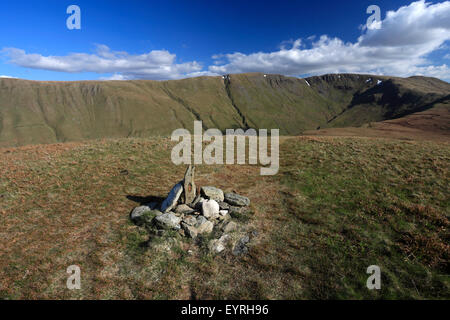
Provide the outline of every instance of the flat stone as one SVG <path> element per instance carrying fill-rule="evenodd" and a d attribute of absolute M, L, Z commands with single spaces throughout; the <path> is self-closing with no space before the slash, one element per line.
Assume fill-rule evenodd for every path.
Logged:
<path fill-rule="evenodd" d="M 192 203 L 194 201 L 196 194 L 196 186 L 194 180 L 195 170 L 195 166 L 189 165 L 186 171 L 185 176 L 183 181 L 184 187 L 183 202 L 186 204 Z"/>
<path fill-rule="evenodd" d="M 163 212 L 167 212 L 171 210 L 177 203 L 183 191 L 183 187 L 181 183 L 177 183 L 172 189 L 169 194 L 168 196 L 163 202 L 161 206 L 161 211 Z"/>
<path fill-rule="evenodd" d="M 218 201 L 219 207 L 222 210 L 228 210 L 230 207 L 231 206 L 227 203 L 223 201 Z"/>
<path fill-rule="evenodd" d="M 249 250 L 247 245 L 249 242 L 250 241 L 249 236 L 245 235 L 247 236 L 242 237 L 236 244 L 232 252 L 233 254 L 233 255 L 237 256 L 248 253 Z"/>
<path fill-rule="evenodd" d="M 236 215 L 244 214 L 249 213 L 249 209 L 246 207 L 230 206 L 229 213 L 231 216 Z"/>
<path fill-rule="evenodd" d="M 204 186 L 201 188 L 201 192 L 202 194 L 205 198 L 217 201 L 224 201 L 224 194 L 222 190 L 215 187 L 209 186 Z"/>
<path fill-rule="evenodd" d="M 226 193 L 224 194 L 225 202 L 226 202 L 231 205 L 236 206 L 241 206 L 239 207 L 248 206 L 250 203 L 250 199 L 244 196 L 239 195 L 234 193 Z"/>
<path fill-rule="evenodd" d="M 130 219 L 133 221 L 137 220 L 146 212 L 150 212 L 151 210 L 151 208 L 145 205 L 141 205 L 143 206 L 139 206 L 133 209 L 130 215 Z"/>
<path fill-rule="evenodd" d="M 206 221 L 206 222 L 202 224 L 197 228 L 198 232 L 198 234 L 209 233 L 211 233 L 213 231 L 214 225 L 211 221 Z"/>
<path fill-rule="evenodd" d="M 198 216 L 196 220 L 195 228 L 196 226 L 197 228 L 208 221 L 204 216 Z"/>
<path fill-rule="evenodd" d="M 225 250 L 225 245 L 217 239 L 214 239 L 210 241 L 208 247 L 209 245 L 209 249 L 212 253 L 217 254 Z"/>
<path fill-rule="evenodd" d="M 236 230 L 237 226 L 236 222 L 230 221 L 227 223 L 222 227 L 222 231 L 226 233 L 232 232 L 232 231 Z"/>
<path fill-rule="evenodd" d="M 227 210 L 219 210 L 219 214 L 222 216 L 223 216 L 227 215 L 229 211 Z"/>
<path fill-rule="evenodd" d="M 218 203 L 214 200 L 204 200 L 202 203 L 202 215 L 209 219 L 210 218 L 214 219 L 218 218 L 219 214 L 219 207 Z"/>
<path fill-rule="evenodd" d="M 184 222 L 182 222 L 181 225 L 183 229 L 184 230 L 186 235 L 191 238 L 196 238 L 198 233 L 198 231 L 195 227 Z"/>
<path fill-rule="evenodd" d="M 189 205 L 183 204 L 181 204 L 177 206 L 174 211 L 177 213 L 182 214 L 189 214 L 194 212 L 195 210 L 188 206 Z"/>
<path fill-rule="evenodd" d="M 183 216 L 182 220 L 184 223 L 190 226 L 194 226 L 197 222 L 197 221 L 196 217 L 192 216 L 193 215 L 189 215 L 184 217 Z"/>
<path fill-rule="evenodd" d="M 178 217 L 174 214 L 170 212 L 168 212 L 156 217 L 154 220 L 156 224 L 156 226 L 162 229 L 173 229 L 177 230 L 181 228 L 180 224 L 181 220 L 182 219 Z"/>
<path fill-rule="evenodd" d="M 153 218 L 163 213 L 158 210 L 153 210 L 149 207 L 146 205 L 142 206 L 137 207 L 131 212 L 130 216 L 130 220 L 137 225 L 142 225 L 150 223 Z"/>
<path fill-rule="evenodd" d="M 225 234 L 223 236 L 218 239 L 214 239 L 210 241 L 209 246 L 210 251 L 213 253 L 217 254 L 225 250 L 226 246 L 226 245 L 230 240 L 231 239 L 229 235 Z"/>
<path fill-rule="evenodd" d="M 221 215 L 219 215 L 218 220 L 224 222 L 229 221 L 231 218 L 230 214 L 227 214 L 223 216 Z"/>

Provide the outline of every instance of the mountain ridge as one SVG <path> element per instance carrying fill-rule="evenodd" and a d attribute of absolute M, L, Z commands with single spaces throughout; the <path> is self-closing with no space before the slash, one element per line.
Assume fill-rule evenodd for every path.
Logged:
<path fill-rule="evenodd" d="M 74 141 L 89 139 L 125 137 L 145 137 L 157 135 L 169 135 L 175 129 L 182 127 L 192 130 L 194 120 L 201 120 L 205 129 L 217 128 L 223 131 L 228 128 L 279 128 L 282 135 L 298 135 L 305 131 L 319 128 L 359 126 L 369 123 L 393 119 L 431 108 L 437 103 L 444 103 L 450 100 L 450 84 L 435 78 L 416 76 L 405 78 L 385 76 L 354 74 L 329 74 L 304 78 L 298 78 L 272 74 L 246 73 L 214 77 L 207 76 L 177 80 L 75 81 L 38 81 L 18 79 L 0 79 L 0 146 L 17 146 L 29 144 Z"/>

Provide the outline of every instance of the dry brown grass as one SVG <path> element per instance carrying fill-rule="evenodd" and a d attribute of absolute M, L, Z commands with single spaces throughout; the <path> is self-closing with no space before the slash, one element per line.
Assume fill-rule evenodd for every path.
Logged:
<path fill-rule="evenodd" d="M 174 167 L 169 158 L 173 144 L 168 138 L 111 140 L 17 148 L 0 150 L 0 297 L 16 299 L 216 299 L 389 298 L 421 298 L 445 296 L 445 271 L 448 266 L 448 199 L 444 192 L 449 180 L 448 171 L 449 149 L 446 144 L 389 141 L 382 139 L 301 137 L 282 139 L 280 174 L 270 177 L 259 176 L 259 167 L 246 165 L 198 166 L 196 181 L 198 185 L 213 185 L 228 191 L 234 190 L 250 198 L 252 215 L 235 239 L 245 231 L 258 230 L 258 235 L 252 240 L 249 256 L 235 257 L 229 253 L 213 257 L 205 252 L 206 237 L 197 244 L 176 237 L 168 242 L 149 239 L 147 232 L 131 224 L 127 216 L 137 202 L 166 196 L 172 185 L 180 180 L 186 169 L 182 166 Z M 364 286 L 366 264 L 375 261 L 382 262 L 387 289 L 379 293 L 367 292 Z M 66 289 L 66 268 L 73 264 L 80 265 L 82 272 L 82 289 L 76 292 Z M 411 278 L 415 279 L 416 288 L 409 288 Z"/>

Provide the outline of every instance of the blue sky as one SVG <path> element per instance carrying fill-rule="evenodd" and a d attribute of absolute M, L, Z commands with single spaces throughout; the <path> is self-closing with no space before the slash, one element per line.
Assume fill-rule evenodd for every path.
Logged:
<path fill-rule="evenodd" d="M 449 80 L 450 5 L 449 1 L 418 2 L 406 1 L 294 1 L 198 1 L 194 0 L 176 1 L 125 1 L 44 0 L 40 1 L 3 1 L 0 13 L 0 28 L 3 32 L 0 39 L 0 75 L 37 80 L 148 79 L 175 79 L 201 75 L 212 75 L 240 72 L 261 72 L 300 76 L 337 72 L 375 73 L 403 76 L 422 74 Z M 367 18 L 366 8 L 374 3 L 381 8 L 381 28 L 369 30 L 365 27 Z M 70 30 L 66 27 L 67 7 L 73 4 L 81 8 L 81 30 Z"/>

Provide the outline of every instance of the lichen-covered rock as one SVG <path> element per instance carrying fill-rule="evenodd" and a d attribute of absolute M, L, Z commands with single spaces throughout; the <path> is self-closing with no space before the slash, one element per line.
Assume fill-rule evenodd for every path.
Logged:
<path fill-rule="evenodd" d="M 201 225 L 197 227 L 198 234 L 211 233 L 213 231 L 214 225 L 211 221 L 208 220 L 202 224 Z"/>
<path fill-rule="evenodd" d="M 196 217 L 191 215 L 188 215 L 184 217 L 183 216 L 182 221 L 188 225 L 193 226 L 197 223 L 197 221 Z"/>
<path fill-rule="evenodd" d="M 222 227 L 222 231 L 226 233 L 232 232 L 232 231 L 236 230 L 237 226 L 236 222 L 230 221 L 227 223 Z"/>
<path fill-rule="evenodd" d="M 177 213 L 182 214 L 189 214 L 194 212 L 195 210 L 188 206 L 189 205 L 183 204 L 181 204 L 177 206 L 174 211 Z"/>
<path fill-rule="evenodd" d="M 220 210 L 228 210 L 230 207 L 231 206 L 227 203 L 223 201 L 218 201 L 219 206 Z"/>
<path fill-rule="evenodd" d="M 241 206 L 239 207 L 248 206 L 250 203 L 250 199 L 244 196 L 239 195 L 234 193 L 225 193 L 224 196 L 224 201 L 233 206 Z"/>
<path fill-rule="evenodd" d="M 165 229 L 173 229 L 177 230 L 181 228 L 180 224 L 181 220 L 182 219 L 178 217 L 174 214 L 170 212 L 169 212 L 158 216 L 154 219 L 155 223 L 158 228 Z"/>
<path fill-rule="evenodd" d="M 175 207 L 183 191 L 183 187 L 181 183 L 177 183 L 172 189 L 169 194 L 168 196 L 163 202 L 161 206 L 161 210 L 162 212 L 166 212 L 170 211 L 174 207 Z"/>
<path fill-rule="evenodd" d="M 209 248 L 211 252 L 216 254 L 221 252 L 225 250 L 226 249 L 226 245 L 231 239 L 231 237 L 229 235 L 225 234 L 218 239 L 214 239 L 209 242 Z"/>
<path fill-rule="evenodd" d="M 199 216 L 196 218 L 196 222 L 195 227 L 197 227 L 197 228 L 201 225 L 207 222 L 208 220 L 203 216 Z"/>
<path fill-rule="evenodd" d="M 192 166 L 190 164 L 186 171 L 185 176 L 183 181 L 184 187 L 183 202 L 186 204 L 192 203 L 194 201 L 196 194 L 196 188 L 194 180 L 195 168 L 195 166 Z"/>
<path fill-rule="evenodd" d="M 181 223 L 182 228 L 187 236 L 191 238 L 196 238 L 198 233 L 198 231 L 195 227 L 184 222 Z"/>
<path fill-rule="evenodd" d="M 202 194 L 205 198 L 217 201 L 224 201 L 224 194 L 222 190 L 218 188 L 210 186 L 204 186 L 201 188 L 201 192 Z"/>
<path fill-rule="evenodd" d="M 153 218 L 163 213 L 158 210 L 152 210 L 149 206 L 145 205 L 142 206 L 137 207 L 130 213 L 130 218 L 132 222 L 139 226 L 144 225 L 150 223 Z"/>
<path fill-rule="evenodd" d="M 243 237 L 236 243 L 236 244 L 232 252 L 234 256 L 235 255 L 236 256 L 248 253 L 249 250 L 247 245 L 250 241 L 250 239 L 248 235 L 247 235 Z"/>

